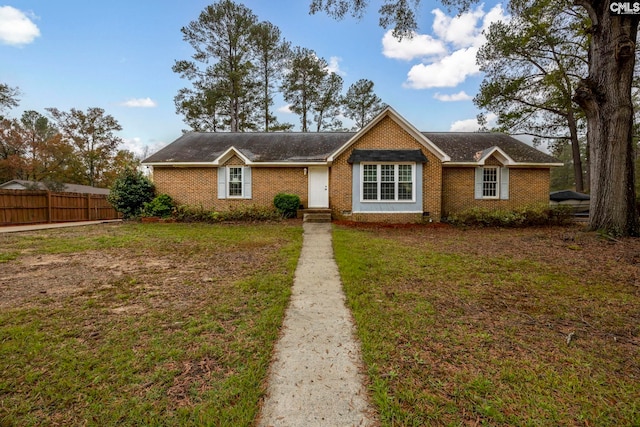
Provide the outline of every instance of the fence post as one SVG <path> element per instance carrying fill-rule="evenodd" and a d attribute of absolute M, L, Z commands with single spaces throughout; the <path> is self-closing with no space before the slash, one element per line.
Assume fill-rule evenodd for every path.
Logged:
<path fill-rule="evenodd" d="M 48 223 L 52 223 L 52 202 L 51 191 L 49 190 L 48 189 L 46 193 L 47 197 L 47 221 Z"/>
<path fill-rule="evenodd" d="M 91 221 L 91 196 L 88 192 L 86 195 L 87 207 L 87 220 Z"/>

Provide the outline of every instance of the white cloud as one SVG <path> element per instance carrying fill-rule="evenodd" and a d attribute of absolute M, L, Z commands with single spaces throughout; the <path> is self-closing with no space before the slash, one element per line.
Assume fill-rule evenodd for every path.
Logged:
<path fill-rule="evenodd" d="M 293 113 L 290 108 L 290 107 L 289 103 L 278 108 L 277 111 L 283 113 L 289 114 L 293 114 Z"/>
<path fill-rule="evenodd" d="M 486 40 L 483 31 L 487 29 L 492 22 L 508 19 L 501 5 L 497 4 L 489 12 L 485 13 L 482 5 L 458 16 L 448 16 L 439 9 L 433 9 L 434 19 L 432 30 L 433 34 L 415 34 L 413 38 L 397 41 L 388 31 L 383 38 L 383 53 L 386 57 L 405 60 L 414 60 L 419 59 L 421 63 L 413 65 L 408 73 L 404 86 L 409 88 L 420 89 L 439 87 L 454 87 L 465 81 L 469 77 L 480 73 L 479 68 L 476 64 L 476 55 L 480 47 Z"/>
<path fill-rule="evenodd" d="M 433 37 L 423 34 L 422 35 L 414 33 L 412 37 L 399 40 L 394 37 L 391 30 L 385 33 L 382 41 L 383 47 L 383 55 L 389 58 L 405 60 L 411 60 L 415 58 L 428 57 L 438 57 L 446 54 L 447 50 L 445 45 L 442 41 L 434 39 Z"/>
<path fill-rule="evenodd" d="M 477 119 L 466 119 L 464 120 L 459 120 L 452 123 L 449 130 L 451 132 L 471 132 L 476 131 L 480 129 L 480 125 L 478 124 Z"/>
<path fill-rule="evenodd" d="M 488 30 L 491 24 L 491 23 L 501 21 L 508 23 L 511 19 L 511 15 L 505 15 L 505 12 L 500 3 L 494 7 L 484 16 L 483 21 L 482 31 Z M 482 42 L 484 43 L 485 38 Z"/>
<path fill-rule="evenodd" d="M 149 97 L 145 98 L 130 99 L 122 103 L 121 105 L 126 107 L 137 108 L 152 108 L 157 106 L 157 103 L 150 98 Z"/>
<path fill-rule="evenodd" d="M 327 69 L 329 72 L 333 72 L 341 76 L 346 76 L 346 72 L 345 72 L 341 70 L 339 64 L 341 60 L 342 62 L 342 58 L 334 56 L 332 56 L 329 60 Z"/>
<path fill-rule="evenodd" d="M 20 46 L 33 42 L 35 38 L 40 36 L 40 31 L 27 14 L 17 9 L 10 6 L 0 6 L 0 42 L 7 45 Z"/>
<path fill-rule="evenodd" d="M 153 154 L 158 151 L 162 148 L 168 143 L 160 141 L 149 144 L 143 144 L 141 137 L 134 137 L 132 138 L 123 138 L 123 144 L 121 148 L 133 152 L 136 157 L 141 158 L 145 158 Z"/>
<path fill-rule="evenodd" d="M 456 47 L 466 47 L 474 45 L 477 37 L 482 29 L 478 27 L 478 21 L 485 15 L 480 6 L 474 10 L 466 12 L 460 15 L 454 17 L 450 17 L 444 14 L 439 8 L 432 11 L 435 16 L 433 27 L 435 33 L 442 41 L 453 44 Z"/>
<path fill-rule="evenodd" d="M 451 132 L 471 132 L 478 131 L 481 127 L 476 118 L 468 119 L 456 121 L 451 124 L 450 129 Z M 489 128 L 495 126 L 495 122 L 497 118 L 496 114 L 490 113 L 486 115 L 487 122 L 485 126 Z"/>
<path fill-rule="evenodd" d="M 471 100 L 474 98 L 473 97 L 469 95 L 464 91 L 461 91 L 455 94 L 444 94 L 436 93 L 434 96 L 435 99 L 445 102 L 466 101 Z"/>
<path fill-rule="evenodd" d="M 123 143 L 121 147 L 122 149 L 127 150 L 133 152 L 136 156 L 140 157 L 140 156 L 144 155 L 145 148 L 143 147 L 141 138 L 137 137 L 132 138 L 123 138 Z"/>
<path fill-rule="evenodd" d="M 427 65 L 421 64 L 413 66 L 409 72 L 405 86 L 410 88 L 419 89 L 423 89 L 437 87 L 454 87 L 463 82 L 467 77 L 480 73 L 479 67 L 476 65 L 475 58 L 478 48 L 474 47 L 467 48 L 458 50 L 436 62 Z"/>

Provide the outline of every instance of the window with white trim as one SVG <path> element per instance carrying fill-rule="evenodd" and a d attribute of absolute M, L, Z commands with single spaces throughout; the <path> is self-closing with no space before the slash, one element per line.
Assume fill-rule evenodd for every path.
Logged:
<path fill-rule="evenodd" d="M 361 164 L 361 195 L 362 201 L 374 201 L 391 202 L 414 201 L 415 187 L 415 164 L 394 164 L 390 163 L 378 164 L 365 164 Z"/>
<path fill-rule="evenodd" d="M 498 167 L 486 166 L 483 169 L 482 194 L 483 198 L 498 198 L 499 178 Z"/>
<path fill-rule="evenodd" d="M 217 173 L 217 199 L 252 199 L 251 182 L 251 168 L 246 166 L 223 166 L 218 168 Z"/>
<path fill-rule="evenodd" d="M 243 196 L 243 167 L 227 167 L 228 175 L 228 197 L 231 198 L 235 197 L 242 198 Z"/>
<path fill-rule="evenodd" d="M 504 200 L 509 200 L 509 168 L 496 166 L 480 166 L 475 168 L 475 200 L 493 200 L 497 199 Z"/>

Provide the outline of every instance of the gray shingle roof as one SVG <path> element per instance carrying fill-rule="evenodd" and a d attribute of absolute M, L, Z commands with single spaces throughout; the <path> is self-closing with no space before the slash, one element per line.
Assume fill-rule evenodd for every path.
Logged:
<path fill-rule="evenodd" d="M 421 132 L 431 141 L 448 155 L 450 156 L 452 162 L 477 162 L 476 154 L 481 152 L 485 153 L 488 149 L 497 146 L 517 163 L 560 163 L 558 160 L 506 134 L 498 133 L 466 132 Z"/>
<path fill-rule="evenodd" d="M 325 132 L 315 133 L 288 132 L 284 133 L 186 133 L 171 144 L 144 160 L 143 163 L 204 162 L 212 162 L 229 149 L 233 147 L 253 162 L 286 162 L 309 161 L 325 161 L 335 151 L 347 142 L 356 133 L 350 132 Z"/>
<path fill-rule="evenodd" d="M 108 195 L 111 191 L 108 189 L 76 184 L 71 184 L 65 183 L 62 192 L 80 193 L 87 194 L 101 194 Z M 4 183 L 0 185 L 0 188 L 8 187 L 15 183 L 24 188 L 42 190 L 47 190 L 46 184 L 39 182 L 23 180 L 12 180 Z"/>
<path fill-rule="evenodd" d="M 178 163 L 209 163 L 214 161 L 232 146 L 252 162 L 322 162 L 351 139 L 357 133 L 351 132 L 329 132 L 241 133 L 198 133 L 194 132 L 185 134 L 172 143 L 144 160 L 143 163 L 167 164 Z M 484 153 L 493 147 L 498 147 L 517 163 L 537 163 L 541 164 L 560 163 L 556 159 L 506 134 L 494 133 L 430 132 L 421 132 L 425 136 L 450 157 L 452 162 L 476 162 L 478 153 Z"/>

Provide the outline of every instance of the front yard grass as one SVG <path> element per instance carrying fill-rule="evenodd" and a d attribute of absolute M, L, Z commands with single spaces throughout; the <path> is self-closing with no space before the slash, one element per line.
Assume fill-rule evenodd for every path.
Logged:
<path fill-rule="evenodd" d="M 384 426 L 462 425 L 575 426 L 597 426 L 640 425 L 640 239 L 608 240 L 576 228 L 549 228 L 514 230 L 466 230 L 446 228 L 357 228 L 338 226 L 334 228 L 334 248 L 349 305 L 354 315 L 375 403 Z"/>
<path fill-rule="evenodd" d="M 257 414 L 272 351 L 289 297 L 302 240 L 302 227 L 296 222 L 255 225 L 142 224 L 106 225 L 0 235 L 0 426 L 70 425 L 109 426 L 131 425 L 232 426 L 251 425 Z"/>

